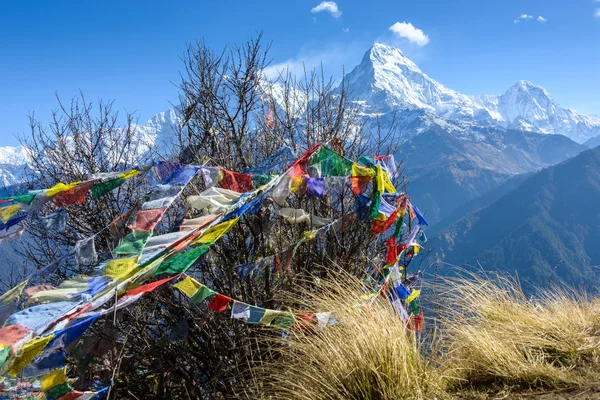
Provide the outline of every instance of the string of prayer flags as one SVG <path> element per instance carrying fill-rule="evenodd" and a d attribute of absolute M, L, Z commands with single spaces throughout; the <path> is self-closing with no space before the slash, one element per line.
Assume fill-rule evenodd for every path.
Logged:
<path fill-rule="evenodd" d="M 241 193 L 250 191 L 252 187 L 252 176 L 249 174 L 243 174 L 223 169 L 222 168 L 222 174 L 223 176 L 219 183 L 219 187 Z"/>

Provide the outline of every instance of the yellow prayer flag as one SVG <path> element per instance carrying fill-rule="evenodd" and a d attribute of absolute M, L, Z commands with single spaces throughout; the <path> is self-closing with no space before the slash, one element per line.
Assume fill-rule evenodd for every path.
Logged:
<path fill-rule="evenodd" d="M 71 189 L 81 183 L 80 181 L 76 181 L 78 182 L 73 182 L 68 184 L 60 183 L 60 182 L 55 185 L 47 190 L 44 194 L 48 197 L 51 197 L 55 195 L 66 191 Z"/>
<path fill-rule="evenodd" d="M 27 284 L 29 280 L 25 280 L 18 285 L 8 291 L 1 296 L 0 297 L 0 303 L 7 304 L 20 295 Z"/>
<path fill-rule="evenodd" d="M 192 298 L 196 293 L 203 285 L 199 282 L 192 278 L 188 276 L 183 280 L 173 285 L 176 288 L 186 295 L 187 297 Z"/>
<path fill-rule="evenodd" d="M 382 170 L 382 173 L 384 186 L 383 186 L 385 190 L 389 193 L 394 193 L 396 192 L 396 188 L 395 187 L 392 183 L 389 175 L 387 172 Z"/>
<path fill-rule="evenodd" d="M 15 359 L 13 363 L 7 372 L 8 375 L 14 377 L 37 356 L 40 354 L 54 336 L 54 334 L 41 338 L 33 339 L 23 346 L 19 355 Z"/>
<path fill-rule="evenodd" d="M 5 223 L 14 215 L 21 209 L 21 204 L 14 204 L 4 207 L 0 208 L 0 219 Z"/>
<path fill-rule="evenodd" d="M 421 246 L 419 245 L 413 245 L 413 251 L 415 255 L 418 254 L 421 248 Z"/>
<path fill-rule="evenodd" d="M 259 322 L 260 324 L 269 325 L 273 322 L 274 319 L 282 313 L 281 311 L 266 309 L 264 314 Z"/>
<path fill-rule="evenodd" d="M 318 230 L 309 230 L 311 231 L 307 231 L 303 232 L 302 241 L 310 241 L 315 239 L 318 232 Z"/>
<path fill-rule="evenodd" d="M 114 259 L 106 263 L 104 270 L 104 275 L 110 277 L 114 279 L 122 279 L 127 277 L 136 269 L 138 262 L 138 256 L 133 257 Z"/>
<path fill-rule="evenodd" d="M 141 173 L 142 171 L 136 169 L 132 169 L 132 170 L 127 171 L 120 174 L 119 177 L 122 178 L 127 179 L 137 175 Z"/>
<path fill-rule="evenodd" d="M 55 386 L 66 383 L 67 381 L 66 370 L 66 366 L 65 368 L 61 368 L 53 370 L 49 374 L 42 377 L 41 380 L 41 391 L 45 392 Z"/>
<path fill-rule="evenodd" d="M 195 240 L 191 243 L 192 245 L 197 244 L 214 242 L 221 238 L 226 232 L 230 229 L 239 221 L 239 216 L 228 221 L 219 224 L 210 228 L 203 233 L 199 238 Z"/>
<path fill-rule="evenodd" d="M 372 178 L 375 176 L 375 172 L 372 168 L 361 166 L 357 163 L 353 163 L 352 168 L 352 176 L 355 177 L 368 177 Z"/>
<path fill-rule="evenodd" d="M 304 178 L 300 176 L 301 177 L 294 177 L 292 178 L 291 187 L 290 189 L 291 193 L 295 193 L 299 190 L 302 185 L 304 181 Z"/>
<path fill-rule="evenodd" d="M 408 304 L 410 303 L 418 297 L 420 296 L 420 290 L 413 290 L 410 295 L 406 298 L 405 302 Z"/>
<path fill-rule="evenodd" d="M 377 190 L 379 193 L 383 193 L 385 188 L 385 180 L 383 174 L 384 173 L 382 168 L 381 165 L 377 165 L 376 168 L 376 173 L 375 178 L 376 180 Z"/>

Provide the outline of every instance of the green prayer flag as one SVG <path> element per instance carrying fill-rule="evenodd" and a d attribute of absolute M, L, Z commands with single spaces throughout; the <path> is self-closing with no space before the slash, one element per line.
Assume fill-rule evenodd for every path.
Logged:
<path fill-rule="evenodd" d="M 377 218 L 379 211 L 381 200 L 381 196 L 379 192 L 375 192 L 371 201 L 370 208 L 370 216 L 373 218 Z"/>
<path fill-rule="evenodd" d="M 321 146 L 316 152 L 311 155 L 308 162 L 308 166 L 314 165 L 320 163 L 321 176 L 345 176 L 349 175 L 352 166 L 352 162 L 329 148 L 325 146 Z"/>
<path fill-rule="evenodd" d="M 359 157 L 358 162 L 363 165 L 369 167 L 374 168 L 375 166 L 375 165 L 372 160 L 368 157 L 363 155 Z"/>
<path fill-rule="evenodd" d="M 58 385 L 54 386 L 45 392 L 45 397 L 49 400 L 57 399 L 72 391 L 73 391 L 73 389 L 69 384 L 65 382 L 65 383 Z"/>
<path fill-rule="evenodd" d="M 198 303 L 203 301 L 207 298 L 213 295 L 215 295 L 218 293 L 203 285 L 194 295 L 191 299 L 192 304 L 193 303 Z"/>
<path fill-rule="evenodd" d="M 399 238 L 400 238 L 402 229 L 404 216 L 403 215 L 398 217 L 395 223 L 395 226 L 394 237 Z"/>
<path fill-rule="evenodd" d="M 408 304 L 408 305 L 410 309 L 410 313 L 413 315 L 418 315 L 421 311 L 420 302 L 418 298 L 416 298 Z"/>
<path fill-rule="evenodd" d="M 91 190 L 92 198 L 96 199 L 104 195 L 113 190 L 121 185 L 125 182 L 125 178 L 119 177 L 120 178 L 113 179 L 106 182 L 98 183 L 93 184 Z"/>
<path fill-rule="evenodd" d="M 11 349 L 10 347 L 6 347 L 1 350 L 0 351 L 0 368 L 4 365 L 9 358 L 11 354 Z"/>
<path fill-rule="evenodd" d="M 295 316 L 293 313 L 289 312 L 283 312 L 274 320 L 272 324 L 282 329 L 287 330 L 291 329 L 294 324 L 295 320 Z"/>
<path fill-rule="evenodd" d="M 271 176 L 267 174 L 257 174 L 253 175 L 252 180 L 254 184 L 255 187 L 259 187 L 264 185 L 268 183 L 271 179 Z"/>
<path fill-rule="evenodd" d="M 123 255 L 130 254 L 141 254 L 145 246 L 145 245 L 152 233 L 153 232 L 137 231 L 131 231 L 123 240 L 114 250 L 115 254 Z"/>
<path fill-rule="evenodd" d="M 37 195 L 36 193 L 25 193 L 27 194 L 23 194 L 10 197 L 11 200 L 15 202 L 29 205 Z"/>
<path fill-rule="evenodd" d="M 195 261 L 208 251 L 214 242 L 209 242 L 185 252 L 177 254 L 167 260 L 160 265 L 155 273 L 157 275 L 165 273 L 176 274 L 183 273 L 193 265 Z"/>

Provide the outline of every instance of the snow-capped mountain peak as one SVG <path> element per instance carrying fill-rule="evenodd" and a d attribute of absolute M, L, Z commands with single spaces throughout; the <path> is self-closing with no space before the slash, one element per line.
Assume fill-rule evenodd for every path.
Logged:
<path fill-rule="evenodd" d="M 473 96 L 460 93 L 445 86 L 427 75 L 398 48 L 377 43 L 367 51 L 360 64 L 347 74 L 344 81 L 350 93 L 355 99 L 364 101 L 370 112 L 385 112 L 410 109 L 422 109 L 433 113 L 439 117 L 486 125 L 492 125 L 549 134 L 562 134 L 580 143 L 600 134 L 600 119 L 583 115 L 569 109 L 561 108 L 544 88 L 524 80 L 518 82 L 501 95 L 491 95 Z"/>

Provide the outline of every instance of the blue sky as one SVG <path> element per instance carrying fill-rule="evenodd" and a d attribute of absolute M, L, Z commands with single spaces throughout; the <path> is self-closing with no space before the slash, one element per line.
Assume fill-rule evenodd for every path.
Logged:
<path fill-rule="evenodd" d="M 212 48 L 219 49 L 229 43 L 239 43 L 263 29 L 266 41 L 272 43 L 270 55 L 274 66 L 289 65 L 296 69 L 304 63 L 311 68 L 322 62 L 326 73 L 340 78 L 343 65 L 348 71 L 357 64 L 368 47 L 376 41 L 397 45 L 430 76 L 449 87 L 468 94 L 500 94 L 521 78 L 545 87 L 562 106 L 600 115 L 600 4 L 599 0 L 462 0 L 458 1 L 438 0 L 403 1 L 395 0 L 341 0 L 319 7 L 320 0 L 266 1 L 231 0 L 227 1 L 59 1 L 26 1 L 3 1 L 0 6 L 0 145 L 17 145 L 15 134 L 27 132 L 27 115 L 32 111 L 43 120 L 49 120 L 51 109 L 56 106 L 55 91 L 66 101 L 81 90 L 89 100 L 114 99 L 118 110 L 136 111 L 141 121 L 149 119 L 157 112 L 166 110 L 177 98 L 176 83 L 182 66 L 181 57 L 187 44 L 203 37 Z M 389 31 L 398 22 L 400 35 Z"/>

